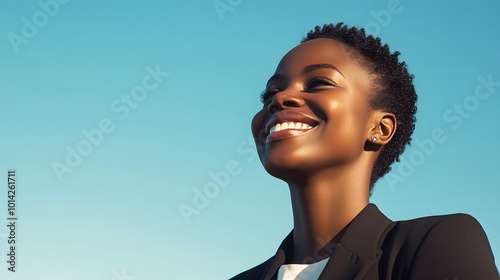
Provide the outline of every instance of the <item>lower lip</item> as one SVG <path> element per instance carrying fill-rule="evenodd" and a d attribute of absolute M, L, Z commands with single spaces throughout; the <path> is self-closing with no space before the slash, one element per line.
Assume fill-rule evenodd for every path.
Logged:
<path fill-rule="evenodd" d="M 293 137 L 302 135 L 309 132 L 315 128 L 314 126 L 313 128 L 312 128 L 308 130 L 301 130 L 289 129 L 283 130 L 269 134 L 266 139 L 266 143 L 277 141 Z"/>

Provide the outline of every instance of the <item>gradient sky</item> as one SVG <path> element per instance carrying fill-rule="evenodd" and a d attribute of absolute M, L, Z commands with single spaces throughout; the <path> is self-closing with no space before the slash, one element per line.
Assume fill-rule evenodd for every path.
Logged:
<path fill-rule="evenodd" d="M 0 2 L 0 144 L 0 181 L 6 182 L 7 170 L 16 169 L 18 182 L 17 203 L 18 230 L 17 273 L 10 273 L 4 260 L 0 266 L 0 279 L 83 279 L 226 279 L 265 260 L 273 254 L 292 227 L 290 199 L 286 184 L 266 173 L 256 155 L 250 129 L 250 120 L 261 107 L 259 95 L 283 55 L 297 44 L 313 26 L 341 21 L 366 28 L 400 53 L 414 75 L 419 99 L 418 121 L 413 143 L 389 177 L 378 182 L 371 200 L 391 219 L 396 220 L 452 213 L 469 213 L 481 222 L 500 266 L 499 140 L 500 72 L 499 1 L 462 2 L 405 0 L 393 1 L 263 1 L 231 0 L 211 1 L 7 1 Z M 7 224 L 7 188 L 4 182 L 0 190 L 0 224 Z M 7 259 L 7 227 L 0 225 L 0 259 Z M 484 80 L 493 82 L 479 98 L 474 94 Z M 231 172 L 221 188 L 213 189 L 222 172 Z M 179 208 L 194 207 L 199 206 L 190 217 L 182 216 Z M 198 193 L 211 188 L 210 197 L 203 201 Z M 436 130 L 442 134 L 440 141 L 430 140 Z M 433 148 L 425 149 L 417 144 L 433 142 Z"/>

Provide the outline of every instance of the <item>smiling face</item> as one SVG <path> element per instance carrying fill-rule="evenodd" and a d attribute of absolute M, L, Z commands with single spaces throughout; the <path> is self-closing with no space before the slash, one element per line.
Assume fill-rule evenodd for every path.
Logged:
<path fill-rule="evenodd" d="M 276 71 L 267 84 L 264 105 L 252 120 L 252 130 L 261 162 L 270 174 L 289 182 L 317 172 L 349 165 L 357 161 L 362 154 L 367 140 L 371 137 L 372 130 L 375 125 L 372 121 L 373 113 L 369 103 L 370 90 L 374 76 L 363 67 L 363 63 L 338 41 L 331 39 L 323 38 L 308 41 L 299 45 L 286 54 L 279 64 Z"/>

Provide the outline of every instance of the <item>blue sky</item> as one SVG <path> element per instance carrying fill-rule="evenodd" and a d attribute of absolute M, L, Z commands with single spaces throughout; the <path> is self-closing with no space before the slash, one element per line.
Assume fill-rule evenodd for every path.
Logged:
<path fill-rule="evenodd" d="M 137 279 L 225 279 L 270 257 L 293 225 L 287 184 L 265 173 L 256 154 L 250 134 L 250 120 L 260 108 L 259 95 L 280 59 L 314 26 L 341 21 L 367 29 L 402 54 L 415 78 L 419 99 L 418 121 L 413 145 L 409 147 L 390 175 L 377 183 L 372 199 L 387 216 L 394 220 L 452 213 L 468 213 L 477 218 L 488 235 L 498 266 L 500 257 L 499 182 L 499 140 L 500 70 L 498 1 L 467 2 L 402 0 L 338 3 L 331 1 L 113 1 L 43 0 L 39 1 L 1 1 L 0 6 L 0 118 L 0 180 L 7 181 L 7 170 L 16 169 L 18 182 L 16 213 L 18 218 L 16 274 L 7 271 L 8 264 L 0 264 L 0 279 Z M 5 183 L 0 194 L 0 221 L 7 223 L 7 191 Z M 0 229 L 0 253 L 7 258 L 7 229 L 3 225 Z M 188 216 L 180 214 L 187 206 L 197 210 Z"/>

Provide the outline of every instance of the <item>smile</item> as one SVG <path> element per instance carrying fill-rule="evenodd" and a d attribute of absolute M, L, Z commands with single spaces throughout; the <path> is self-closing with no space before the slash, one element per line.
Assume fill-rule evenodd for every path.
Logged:
<path fill-rule="evenodd" d="M 300 135 L 308 132 L 315 128 L 320 122 L 313 117 L 312 117 L 304 113 L 290 110 L 281 110 L 269 117 L 264 126 L 262 130 L 262 140 L 265 139 L 265 143 L 267 143 L 275 141 Z"/>
<path fill-rule="evenodd" d="M 282 122 L 284 123 L 279 123 L 273 126 L 270 130 L 270 134 L 274 132 L 276 132 L 289 129 L 300 130 L 308 130 L 312 128 L 314 128 L 313 127 L 305 123 L 297 122 Z"/>
<path fill-rule="evenodd" d="M 308 124 L 300 122 L 281 122 L 283 123 L 278 123 L 271 128 L 269 133 L 266 138 L 266 143 L 267 143 L 296 136 L 301 135 L 310 131 L 314 127 Z"/>

